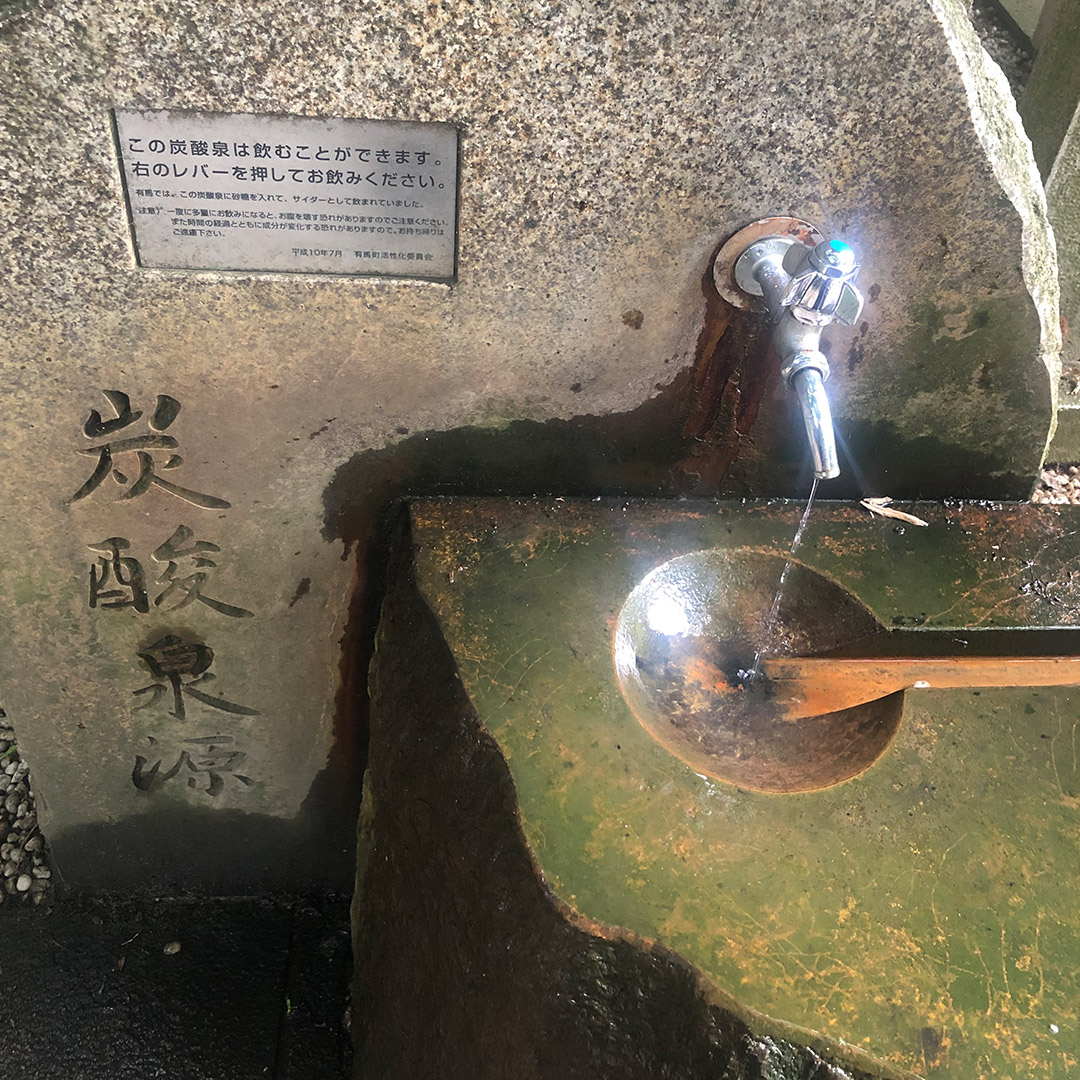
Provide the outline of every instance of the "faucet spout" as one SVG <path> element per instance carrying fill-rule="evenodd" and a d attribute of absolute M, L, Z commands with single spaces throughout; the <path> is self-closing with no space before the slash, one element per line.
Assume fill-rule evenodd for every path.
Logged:
<path fill-rule="evenodd" d="M 840 474 L 830 406 L 824 383 L 828 368 L 826 358 L 820 353 L 810 354 L 798 353 L 784 369 L 786 379 L 797 395 L 809 443 L 814 475 L 822 479 L 834 478 Z M 824 363 L 824 373 L 820 367 Z"/>

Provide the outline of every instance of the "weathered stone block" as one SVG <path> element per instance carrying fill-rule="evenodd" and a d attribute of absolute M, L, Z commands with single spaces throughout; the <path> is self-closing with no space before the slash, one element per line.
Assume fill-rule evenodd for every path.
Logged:
<path fill-rule="evenodd" d="M 495 1075 L 559 1076 L 562 1052 L 588 1076 L 653 1076 L 667 1062 L 675 1075 L 741 1075 L 740 1022 L 757 1037 L 812 1045 L 823 1058 L 873 1074 L 950 1078 L 1072 1075 L 1077 1054 L 1080 924 L 1072 883 L 1056 869 L 1076 863 L 1080 765 L 1072 751 L 1080 698 L 1072 686 L 938 689 L 932 674 L 884 701 L 892 727 L 886 749 L 855 778 L 792 795 L 759 789 L 754 717 L 738 714 L 744 781 L 726 782 L 660 735 L 619 683 L 620 613 L 626 600 L 660 567 L 690 552 L 784 559 L 801 507 L 776 503 L 455 499 L 415 503 L 392 575 L 373 673 L 373 729 L 357 899 L 360 1060 L 377 1076 L 483 1071 L 488 1046 Z M 814 509 L 781 610 L 778 652 L 786 651 L 808 569 L 872 611 L 885 641 L 846 642 L 845 655 L 937 656 L 918 641 L 945 642 L 953 655 L 1023 656 L 1056 646 L 1075 664 L 1080 584 L 1067 570 L 1078 558 L 1077 508 L 986 505 L 916 506 L 925 528 L 872 517 L 861 507 L 832 503 Z M 701 997 L 676 1007 L 680 1034 L 672 1047 L 658 1030 L 657 1013 L 691 985 Z M 690 702 L 719 672 L 706 666 L 687 672 L 677 702 Z M 818 752 L 842 756 L 833 713 L 820 717 Z M 670 598 L 689 612 L 702 581 L 672 579 Z M 739 589 L 729 596 L 749 628 L 764 615 Z M 640 1032 L 643 1059 L 629 1066 L 631 1035 Z M 813 614 L 816 630 L 837 616 L 837 604 Z M 568 999 L 579 1006 L 577 1031 L 562 1014 Z M 694 643 L 696 631 L 668 630 L 669 637 Z M 761 1075 L 805 1076 L 794 1065 Z"/>
<path fill-rule="evenodd" d="M 42 820 L 73 885 L 210 878 L 323 873 L 275 856 L 283 832 L 318 836 L 339 810 L 319 811 L 318 776 L 348 803 L 347 733 L 364 707 L 348 668 L 369 636 L 368 571 L 342 561 L 343 545 L 367 543 L 382 500 L 405 486 L 422 491 L 443 464 L 444 433 L 469 427 L 516 443 L 508 489 L 615 490 L 644 433 L 633 430 L 594 466 L 577 462 L 575 434 L 681 394 L 662 457 L 640 455 L 651 490 L 677 490 L 687 479 L 777 494 L 796 488 L 804 454 L 793 403 L 760 353 L 733 367 L 714 348 L 723 323 L 702 294 L 712 251 L 739 226 L 768 212 L 798 213 L 859 247 L 869 304 L 863 325 L 832 337 L 833 393 L 840 431 L 876 493 L 1024 495 L 1033 482 L 1051 422 L 1056 311 L 1041 195 L 1005 86 L 980 51 L 962 5 L 948 0 L 846 0 L 781 7 L 753 2 L 466 5 L 228 2 L 205 12 L 180 2 L 7 4 L 0 25 L 0 92 L 6 107 L 0 174 L 2 398 L 6 419 L 0 682 L 43 801 Z M 110 116 L 114 108 L 438 120 L 461 128 L 457 283 L 147 269 L 134 264 Z M 713 477 L 682 431 L 693 364 L 707 428 L 738 459 Z M 449 483 L 489 491 L 490 461 L 462 459 Z M 393 472 L 406 436 L 419 464 Z M 146 587 L 134 605 L 136 563 Z M 340 862 L 340 844 L 315 859 Z"/>

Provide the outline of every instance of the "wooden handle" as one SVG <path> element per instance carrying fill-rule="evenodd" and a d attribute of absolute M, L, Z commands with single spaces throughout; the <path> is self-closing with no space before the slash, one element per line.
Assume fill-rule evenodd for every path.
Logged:
<path fill-rule="evenodd" d="M 1080 656 L 1011 658 L 993 657 L 840 659 L 824 657 L 774 657 L 763 660 L 761 672 L 771 681 L 776 702 L 788 719 L 816 716 L 862 704 L 905 689 L 1049 686 L 1080 686 Z"/>

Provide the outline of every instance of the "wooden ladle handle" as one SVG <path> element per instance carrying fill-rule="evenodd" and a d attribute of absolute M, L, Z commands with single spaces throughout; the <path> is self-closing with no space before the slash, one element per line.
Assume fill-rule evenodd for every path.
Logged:
<path fill-rule="evenodd" d="M 763 660 L 761 670 L 769 681 L 775 703 L 787 719 L 816 716 L 866 703 L 901 690 L 997 687 L 1080 686 L 1080 657 L 969 657 L 915 657 L 855 659 L 820 657 L 771 657 Z"/>

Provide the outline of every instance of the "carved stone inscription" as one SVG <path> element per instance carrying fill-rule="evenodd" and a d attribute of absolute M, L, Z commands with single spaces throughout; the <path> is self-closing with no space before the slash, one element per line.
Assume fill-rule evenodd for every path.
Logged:
<path fill-rule="evenodd" d="M 129 687 L 134 712 L 145 710 L 148 719 L 170 718 L 144 733 L 147 753 L 135 753 L 131 781 L 139 792 L 151 792 L 170 781 L 214 798 L 226 790 L 229 776 L 245 788 L 257 784 L 250 774 L 242 730 L 235 729 L 236 718 L 262 717 L 261 709 L 237 701 L 216 686 L 215 649 L 194 633 L 177 634 L 164 626 L 150 630 L 136 657 L 143 686 Z M 120 532 L 86 542 L 89 563 L 87 605 L 97 618 L 145 618 L 155 620 L 195 604 L 228 619 L 254 619 L 257 613 L 222 598 L 214 581 L 223 547 L 170 518 L 162 522 L 152 546 L 142 551 Z M 82 432 L 85 442 L 77 452 L 97 460 L 91 474 L 67 500 L 69 505 L 81 504 L 84 499 L 105 500 L 117 489 L 105 483 L 110 477 L 123 492 L 115 498 L 114 530 L 134 524 L 130 502 L 156 487 L 188 504 L 188 512 L 231 509 L 229 500 L 182 486 L 159 475 L 158 470 L 175 470 L 184 465 L 178 438 L 167 431 L 182 412 L 181 402 L 171 395 L 157 394 L 155 409 L 134 408 L 126 391 L 105 388 L 102 392 L 115 416 L 91 408 Z"/>
<path fill-rule="evenodd" d="M 451 124 L 176 112 L 115 110 L 116 129 L 138 262 L 145 267 L 296 272 L 450 279 L 455 271 L 458 135 Z"/>

